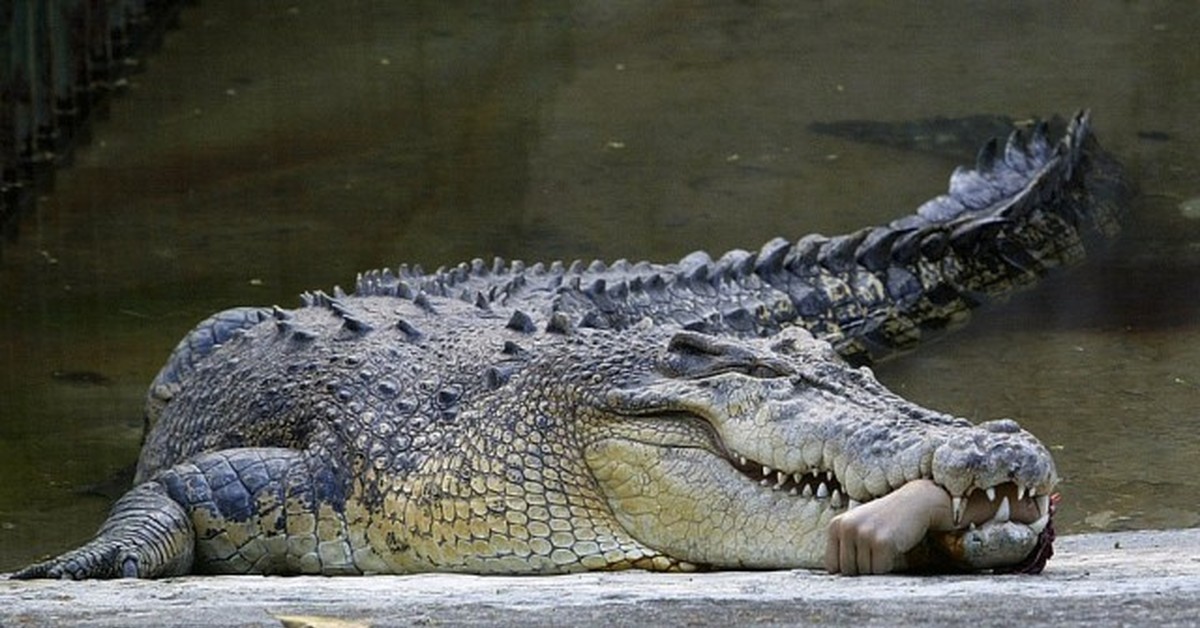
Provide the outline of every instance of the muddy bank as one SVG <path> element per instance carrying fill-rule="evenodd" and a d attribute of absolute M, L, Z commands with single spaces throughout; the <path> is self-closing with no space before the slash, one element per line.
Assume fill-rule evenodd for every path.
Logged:
<path fill-rule="evenodd" d="M 1057 541 L 1058 554 L 1042 576 L 904 577 L 840 578 L 812 572 L 735 572 L 677 575 L 632 572 L 551 577 L 479 577 L 442 574 L 354 578 L 193 577 L 162 581 L 62 582 L 0 581 L 0 626 L 59 624 L 110 626 L 173 626 L 202 625 L 280 626 L 285 616 L 316 616 L 356 621 L 366 625 L 474 625 L 515 624 L 542 626 L 571 624 L 774 625 L 805 623 L 907 624 L 952 623 L 979 626 L 1048 623 L 1059 625 L 1114 624 L 1164 625 L 1193 623 L 1200 612 L 1200 529 L 1066 536 Z"/>

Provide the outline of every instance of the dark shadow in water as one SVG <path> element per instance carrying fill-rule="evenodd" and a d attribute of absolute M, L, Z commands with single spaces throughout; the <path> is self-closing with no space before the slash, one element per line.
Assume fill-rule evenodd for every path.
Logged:
<path fill-rule="evenodd" d="M 1013 131 L 1016 120 L 1007 116 L 981 114 L 957 118 L 938 117 L 907 121 L 891 122 L 867 120 L 846 120 L 827 122 L 814 122 L 807 127 L 812 132 L 855 141 L 906 150 L 923 152 L 963 162 L 975 154 L 983 144 L 993 138 L 1005 138 Z"/>

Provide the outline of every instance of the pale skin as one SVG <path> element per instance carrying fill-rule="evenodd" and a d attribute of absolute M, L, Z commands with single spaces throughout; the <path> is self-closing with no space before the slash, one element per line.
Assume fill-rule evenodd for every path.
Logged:
<path fill-rule="evenodd" d="M 833 519 L 829 525 L 824 563 L 828 572 L 846 575 L 881 574 L 906 568 L 905 553 L 917 546 L 929 532 L 954 530 L 951 497 L 945 490 L 930 480 L 914 480 L 885 496 L 866 503 Z M 991 517 L 995 507 L 980 499 L 968 500 L 961 527 L 969 522 L 983 523 Z M 1032 521 L 1038 514 L 1019 504 L 1011 516 L 1015 520 Z"/>

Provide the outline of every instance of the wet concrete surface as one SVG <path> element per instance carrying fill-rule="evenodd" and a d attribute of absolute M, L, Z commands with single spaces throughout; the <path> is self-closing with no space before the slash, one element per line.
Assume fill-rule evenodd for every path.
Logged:
<path fill-rule="evenodd" d="M 1194 625 L 1200 613 L 1200 530 L 1112 533 L 1065 536 L 1056 543 L 1057 554 L 1043 574 L 1035 576 L 881 576 L 850 578 L 805 571 L 656 574 L 637 571 L 560 576 L 496 577 L 441 574 L 336 578 L 235 576 L 182 578 L 159 581 L 0 581 L 0 625 L 185 626 L 198 625 L 281 626 L 281 617 L 301 616 L 355 621 L 362 625 L 512 625 L 535 626 L 588 625 L 672 625 L 705 626 L 824 624 L 1001 626 Z"/>

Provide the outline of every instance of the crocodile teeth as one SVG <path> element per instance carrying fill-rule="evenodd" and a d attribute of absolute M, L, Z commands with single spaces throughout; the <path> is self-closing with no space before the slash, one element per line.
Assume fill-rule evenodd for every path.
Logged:
<path fill-rule="evenodd" d="M 1021 484 L 1017 484 L 1017 491 L 1016 498 L 1018 502 L 1023 499 L 1025 495 L 1026 491 L 1026 487 Z"/>
<path fill-rule="evenodd" d="M 960 523 L 964 513 L 965 507 L 964 499 L 962 497 L 956 496 L 952 498 L 952 507 L 954 524 L 956 527 Z"/>
<path fill-rule="evenodd" d="M 994 487 L 988 487 L 985 492 L 987 496 L 989 501 L 995 501 L 996 496 L 996 492 Z"/>
<path fill-rule="evenodd" d="M 1010 520 L 1010 507 L 1008 497 L 1004 496 L 1002 499 L 1000 504 L 992 518 L 991 521 L 997 523 L 1004 523 Z"/>
<path fill-rule="evenodd" d="M 1029 524 L 1029 526 L 1035 534 L 1041 534 L 1045 528 L 1050 518 L 1050 514 L 1047 512 L 1041 515 L 1037 520 Z"/>
<path fill-rule="evenodd" d="M 835 489 L 832 494 L 830 498 L 830 505 L 834 508 L 838 508 L 842 506 L 842 497 L 840 491 Z"/>
<path fill-rule="evenodd" d="M 848 500 L 847 510 L 852 510 L 860 506 L 862 503 L 852 498 Z"/>
<path fill-rule="evenodd" d="M 850 498 L 832 470 L 810 468 L 806 470 L 781 470 L 747 457 L 741 453 L 731 450 L 728 457 L 729 463 L 752 481 L 762 487 L 804 497 L 825 499 L 838 492 L 838 504 L 845 504 Z"/>
<path fill-rule="evenodd" d="M 1048 516 L 1049 512 L 1050 500 L 1050 495 L 1043 495 L 1036 498 L 1037 501 L 1038 511 L 1043 516 Z"/>

